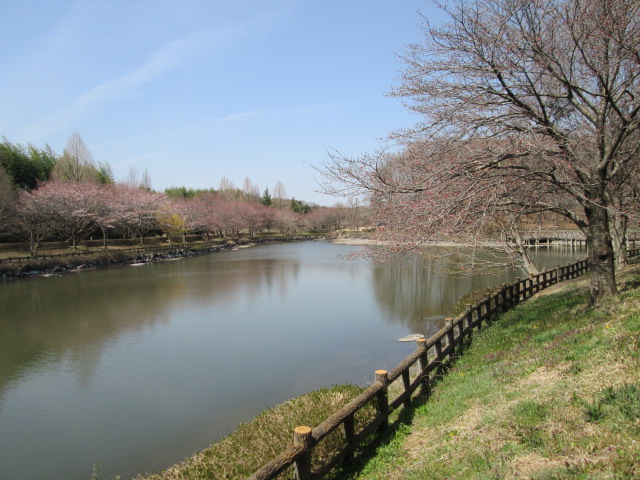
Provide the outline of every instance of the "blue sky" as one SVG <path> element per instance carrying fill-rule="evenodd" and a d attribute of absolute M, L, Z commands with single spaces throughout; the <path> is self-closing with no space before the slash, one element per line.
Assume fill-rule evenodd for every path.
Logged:
<path fill-rule="evenodd" d="M 101 1 L 81 0 L 1 0 L 0 58 L 2 67 L 0 78 L 0 134 L 14 143 L 48 144 L 60 154 L 72 132 L 78 131 L 96 160 L 110 162 L 117 180 L 123 180 L 133 166 L 139 173 L 148 169 L 154 190 L 180 185 L 197 188 L 218 187 L 223 176 L 241 188 L 246 176 L 263 191 L 281 181 L 290 197 L 332 206 L 338 200 L 319 194 L 310 164 L 322 163 L 330 149 L 352 156 L 377 148 L 380 139 L 396 128 L 409 126 L 417 120 L 397 99 L 386 96 L 403 68 L 397 55 L 420 36 L 418 10 L 437 21 L 439 12 L 423 0 L 117 0 Z"/>

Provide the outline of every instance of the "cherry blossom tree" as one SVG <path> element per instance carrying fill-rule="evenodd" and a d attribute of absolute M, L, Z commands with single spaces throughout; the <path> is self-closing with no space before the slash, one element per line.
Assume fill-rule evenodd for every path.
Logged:
<path fill-rule="evenodd" d="M 303 221 L 302 220 L 302 215 L 296 213 L 288 209 L 280 209 L 275 211 L 274 216 L 274 225 L 277 230 L 279 230 L 287 239 L 298 233 L 302 230 Z"/>
<path fill-rule="evenodd" d="M 97 208 L 99 201 L 99 184 L 91 182 L 75 183 L 49 182 L 41 187 L 54 203 L 56 210 L 56 232 L 60 236 L 71 240 L 72 248 L 76 249 L 79 242 L 87 237 L 96 226 Z"/>
<path fill-rule="evenodd" d="M 342 206 L 336 206 L 334 207 L 316 207 L 302 217 L 304 223 L 305 229 L 311 232 L 325 232 L 335 230 L 339 230 L 343 228 L 346 220 L 346 208 Z"/>
<path fill-rule="evenodd" d="M 113 185 L 109 183 L 101 183 L 101 185 L 97 190 L 96 194 L 97 196 L 95 204 L 94 219 L 96 225 L 100 230 L 102 234 L 103 244 L 103 248 L 107 250 L 107 234 L 110 229 L 114 229 L 118 223 L 118 212 L 117 207 L 118 203 L 117 192 Z"/>
<path fill-rule="evenodd" d="M 614 257 L 610 224 L 612 212 L 611 193 L 619 189 L 619 181 L 639 168 L 640 86 L 640 3 L 621 0 L 451 0 L 440 5 L 448 15 L 448 22 L 436 27 L 425 20 L 422 39 L 411 46 L 405 56 L 406 68 L 394 95 L 404 98 L 411 109 L 422 117 L 419 125 L 396 136 L 399 142 L 416 142 L 424 151 L 415 157 L 414 173 L 425 167 L 420 187 L 412 189 L 403 184 L 402 172 L 393 172 L 379 157 L 329 165 L 338 180 L 340 170 L 347 173 L 342 183 L 380 193 L 378 208 L 392 208 L 397 214 L 404 213 L 407 232 L 423 237 L 422 224 L 435 225 L 424 208 L 439 205 L 442 198 L 452 207 L 434 210 L 441 223 L 449 226 L 452 236 L 466 224 L 477 225 L 486 214 L 469 204 L 471 195 L 483 196 L 475 202 L 496 217 L 509 209 L 517 218 L 543 211 L 553 212 L 572 221 L 587 236 L 591 302 L 616 292 Z M 454 211 L 452 197 L 460 202 Z M 468 213 L 455 214 L 468 207 Z"/>
<path fill-rule="evenodd" d="M 226 200 L 219 204 L 221 218 L 222 222 L 223 230 L 232 234 L 233 235 L 237 235 L 246 228 L 246 223 L 244 215 L 245 208 L 244 207 L 245 203 L 237 200 Z"/>
<path fill-rule="evenodd" d="M 30 244 L 30 255 L 37 255 L 40 242 L 51 236 L 54 231 L 56 214 L 55 205 L 50 201 L 50 197 L 44 192 L 39 189 L 31 191 L 20 191 L 17 211 L 20 223 L 23 230 L 26 234 Z"/>
<path fill-rule="evenodd" d="M 195 221 L 207 234 L 212 233 L 222 237 L 224 236 L 224 230 L 222 210 L 221 206 L 224 200 L 221 194 L 217 193 L 207 193 L 200 194 L 196 199 L 196 203 L 193 207 L 196 215 Z"/>
<path fill-rule="evenodd" d="M 143 189 L 134 187 L 124 184 L 118 184 L 114 186 L 117 201 L 114 207 L 118 220 L 117 225 L 124 232 L 128 232 L 131 236 L 140 238 L 140 245 L 143 245 L 143 236 L 157 226 L 157 214 L 160 207 L 163 196 L 159 194 Z"/>
<path fill-rule="evenodd" d="M 75 249 L 80 241 L 84 239 L 96 226 L 96 214 L 99 201 L 99 185 L 91 182 L 78 183 L 58 182 L 47 182 L 40 186 L 31 197 L 24 197 L 27 207 L 23 215 L 32 214 L 36 219 L 45 211 L 48 217 L 46 223 L 48 228 L 47 232 L 52 233 L 61 238 L 71 240 L 72 246 Z"/>
<path fill-rule="evenodd" d="M 262 218 L 260 210 L 254 203 L 245 201 L 246 202 L 237 202 L 236 207 L 236 211 L 240 218 L 241 231 L 247 231 L 252 238 L 256 232 L 262 230 Z"/>

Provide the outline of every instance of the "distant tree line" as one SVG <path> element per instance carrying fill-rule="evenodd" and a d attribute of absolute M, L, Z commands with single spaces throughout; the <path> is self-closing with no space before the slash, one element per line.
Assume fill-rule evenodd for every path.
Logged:
<path fill-rule="evenodd" d="M 30 144 L 26 146 L 12 144 L 6 138 L 0 146 L 0 239 L 6 241 L 29 240 L 31 254 L 37 254 L 41 242 L 47 240 L 66 240 L 74 248 L 87 237 L 102 237 L 105 248 L 107 238 L 139 238 L 141 245 L 146 235 L 165 235 L 170 243 L 172 238 L 181 237 L 184 241 L 189 233 L 221 237 L 245 235 L 250 236 L 267 231 L 278 231 L 288 237 L 304 231 L 321 232 L 361 225 L 365 220 L 361 211 L 357 219 L 349 207 L 338 205 L 331 207 L 313 206 L 293 198 L 287 199 L 283 183 L 277 182 L 273 197 L 267 187 L 261 196 L 258 187 L 246 178 L 242 188 L 237 188 L 227 178 L 223 178 L 218 189 L 196 189 L 184 187 L 171 187 L 162 192 L 153 192 L 148 172 L 144 172 L 141 179 L 133 169 L 124 182 L 116 182 L 109 164 L 95 161 L 79 134 L 73 133 L 62 155 L 56 155 L 49 146 L 39 149 Z"/>

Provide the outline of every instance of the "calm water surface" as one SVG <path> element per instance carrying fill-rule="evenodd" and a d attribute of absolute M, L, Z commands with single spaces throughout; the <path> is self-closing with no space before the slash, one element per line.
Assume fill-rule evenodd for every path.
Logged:
<path fill-rule="evenodd" d="M 343 383 L 368 384 L 375 369 L 391 369 L 413 350 L 414 345 L 396 341 L 407 333 L 431 334 L 442 326 L 442 319 L 461 296 L 472 290 L 512 279 L 514 272 L 496 276 L 450 278 L 414 258 L 399 265 L 374 265 L 340 258 L 358 248 L 318 241 L 283 245 L 272 245 L 144 266 L 92 271 L 0 284 L 0 480 L 61 480 L 90 479 L 93 466 L 99 464 L 103 478 L 129 477 L 166 468 L 232 432 L 241 421 L 248 421 L 263 409 L 313 389 Z M 541 249 L 535 257 L 538 266 L 551 266 L 574 259 L 575 251 Z"/>

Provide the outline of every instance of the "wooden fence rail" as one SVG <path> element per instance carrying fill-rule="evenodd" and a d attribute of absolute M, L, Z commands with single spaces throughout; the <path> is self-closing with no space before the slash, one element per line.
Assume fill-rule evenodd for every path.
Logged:
<path fill-rule="evenodd" d="M 373 434 L 383 432 L 388 428 L 390 414 L 401 407 L 409 407 L 414 396 L 419 394 L 428 396 L 432 386 L 443 374 L 447 364 L 457 356 L 464 345 L 469 343 L 474 330 L 478 330 L 492 321 L 496 316 L 554 284 L 584 275 L 588 270 L 587 260 L 581 260 L 522 279 L 518 278 L 510 284 L 503 284 L 500 289 L 474 305 L 467 305 L 465 311 L 457 317 L 445 319 L 445 326 L 430 338 L 416 340 L 416 350 L 391 371 L 375 370 L 375 382 L 363 392 L 315 428 L 304 426 L 295 427 L 292 445 L 284 452 L 250 476 L 248 480 L 272 480 L 291 467 L 295 468 L 295 477 L 299 480 L 319 480 L 335 468 L 347 464 L 353 459 L 356 448 L 361 445 Z M 313 454 L 315 446 L 338 428 L 342 430 L 344 446 L 330 458 L 313 462 Z M 355 431 L 355 415 L 368 404 L 376 408 L 376 415 Z M 389 400 L 389 385 L 400 378 L 402 386 L 401 393 Z M 629 250 L 629 257 L 640 255 L 640 249 Z"/>

